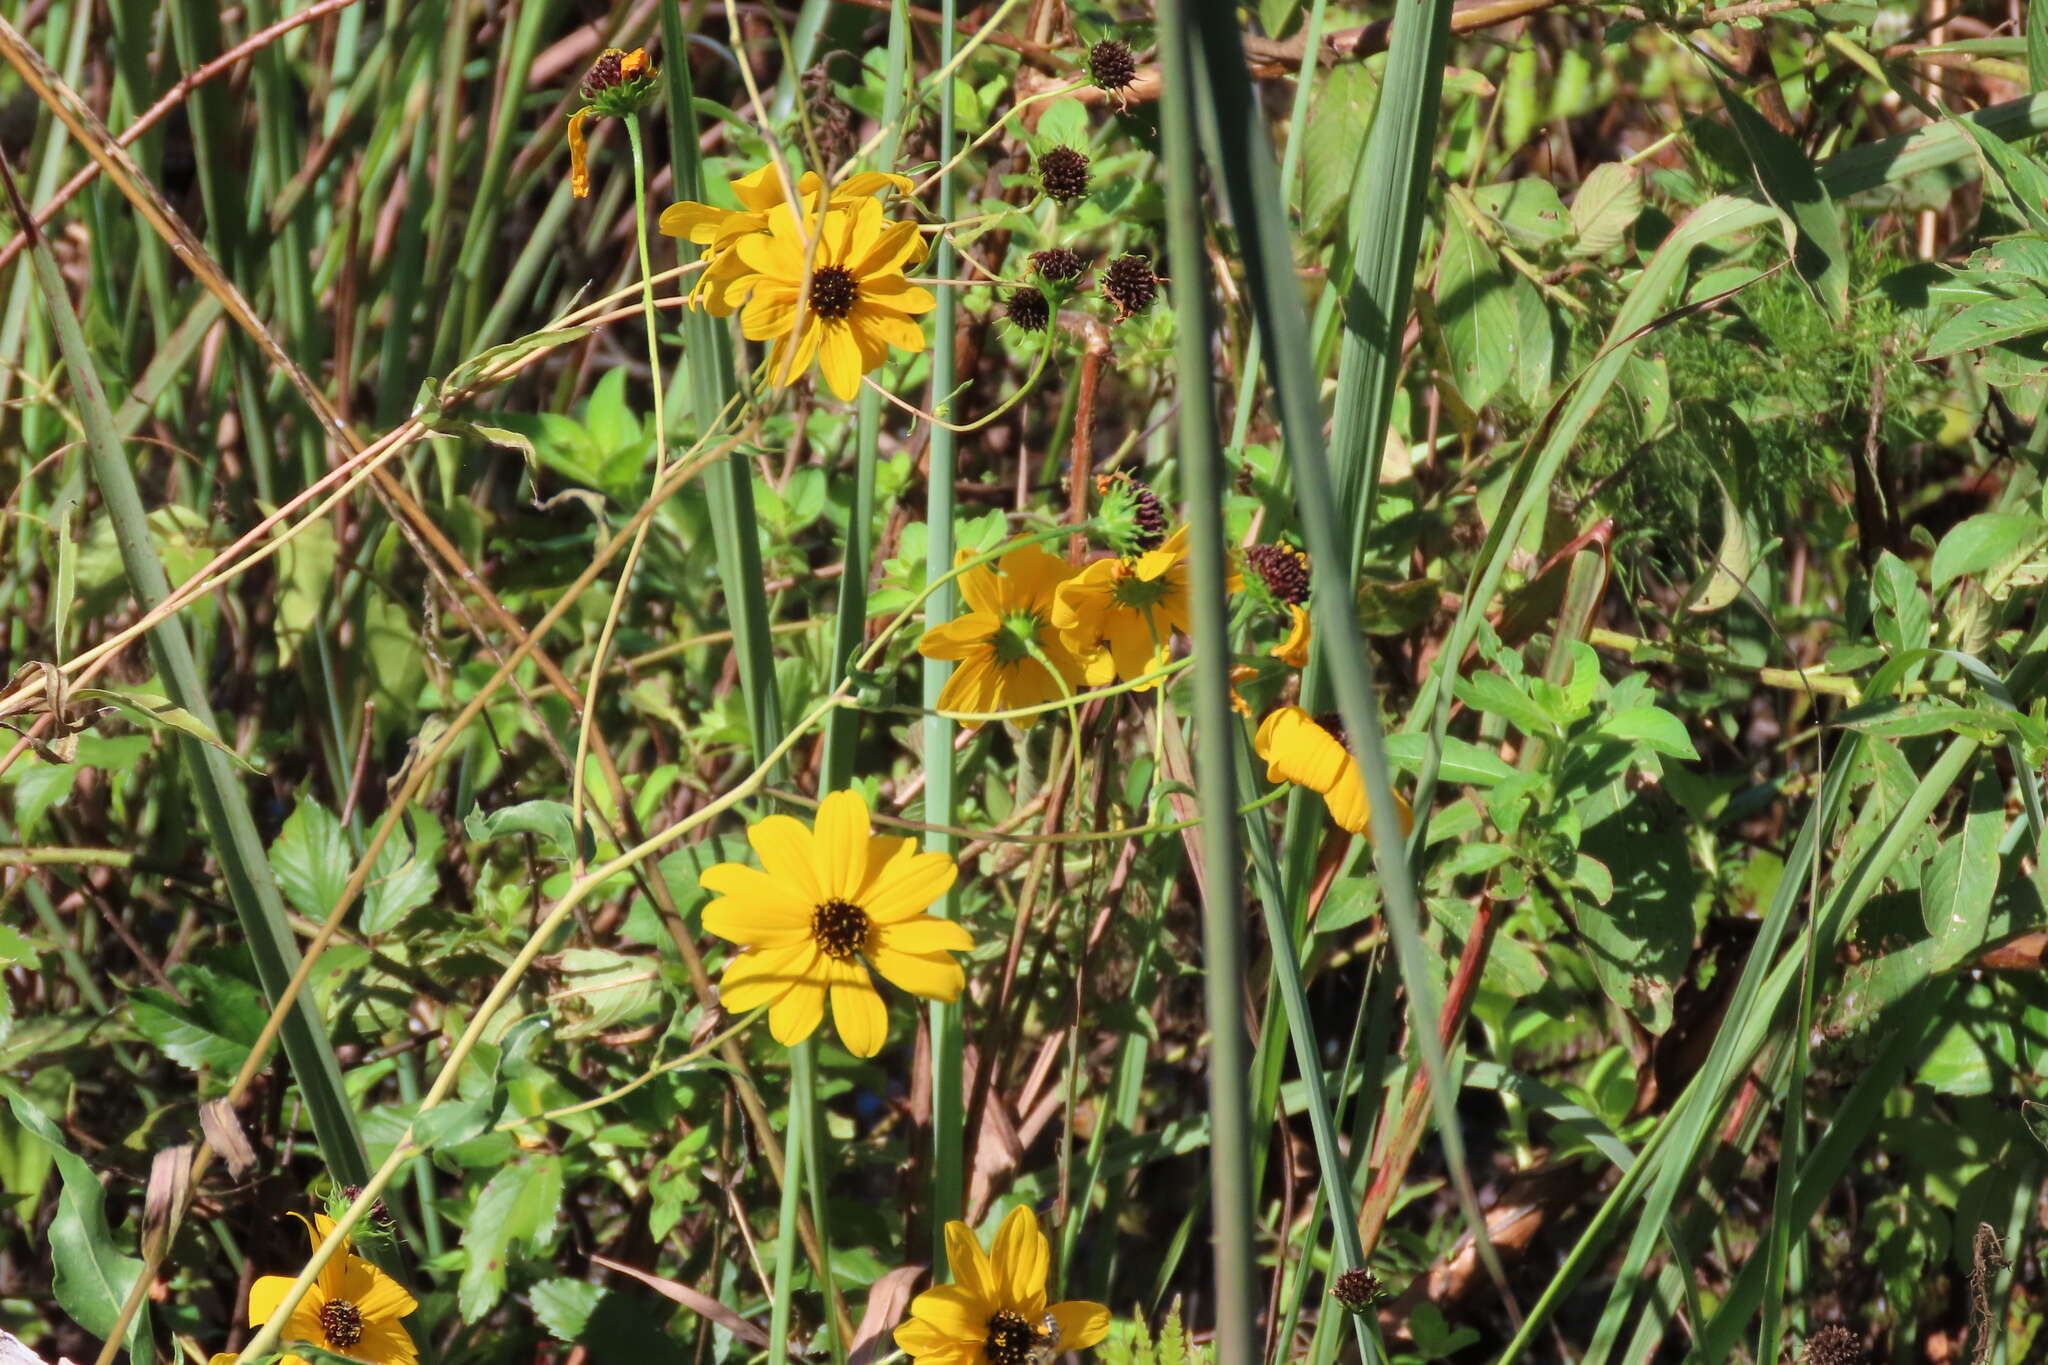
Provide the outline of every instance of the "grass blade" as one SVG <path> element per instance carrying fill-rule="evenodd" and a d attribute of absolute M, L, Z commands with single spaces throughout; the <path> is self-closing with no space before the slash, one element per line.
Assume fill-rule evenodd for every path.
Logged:
<path fill-rule="evenodd" d="M 1210 1038 L 1211 1216 L 1215 1295 L 1215 1348 L 1222 1365 L 1247 1365 L 1258 1358 L 1249 1075 L 1241 1003 L 1244 974 L 1242 886 L 1236 804 L 1236 749 L 1243 731 L 1231 708 L 1227 550 L 1223 520 L 1224 475 L 1216 425 L 1210 284 L 1203 239 L 1202 170 L 1196 138 L 1195 59 L 1182 0 L 1166 0 L 1160 7 L 1161 52 L 1165 84 L 1161 107 L 1169 251 L 1174 282 L 1181 470 L 1186 483 L 1192 566 L 1191 585 L 1196 649 L 1194 726 L 1203 856 L 1212 874 L 1203 881 L 1204 998 Z"/>

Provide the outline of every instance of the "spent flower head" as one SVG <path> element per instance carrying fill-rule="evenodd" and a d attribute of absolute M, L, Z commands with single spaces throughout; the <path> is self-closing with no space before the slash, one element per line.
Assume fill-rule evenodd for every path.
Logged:
<path fill-rule="evenodd" d="M 1352 1313 L 1361 1314 L 1368 1312 L 1385 1297 L 1385 1292 L 1379 1280 L 1370 1271 L 1363 1268 L 1354 1268 L 1339 1274 L 1332 1287 L 1331 1293 L 1341 1306 Z"/>
<path fill-rule="evenodd" d="M 1070 249 L 1055 247 L 1032 252 L 1030 256 L 1034 271 L 1042 278 L 1055 283 L 1063 283 L 1073 280 L 1082 274 L 1086 268 L 1086 262 L 1080 254 Z"/>
<path fill-rule="evenodd" d="M 1163 543 L 1168 531 L 1167 515 L 1158 497 L 1147 484 L 1122 471 L 1115 471 L 1096 476 L 1096 488 L 1100 500 L 1096 516 L 1099 538 L 1120 556 L 1128 557 L 1155 549 Z"/>
<path fill-rule="evenodd" d="M 1087 63 L 1090 78 L 1097 87 L 1121 98 L 1134 84 L 1137 72 L 1136 59 L 1128 46 L 1118 39 L 1105 39 L 1094 44 L 1090 50 Z"/>
<path fill-rule="evenodd" d="M 571 156 L 571 187 L 574 198 L 587 198 L 590 189 L 584 124 L 592 117 L 632 117 L 655 98 L 659 72 L 644 49 L 623 50 L 609 47 L 602 52 L 581 82 L 579 92 L 585 104 L 570 115 L 567 132 Z"/>
<path fill-rule="evenodd" d="M 1071 147 L 1061 146 L 1050 149 L 1039 159 L 1038 166 L 1041 188 L 1046 197 L 1063 204 L 1077 200 L 1087 193 L 1090 175 L 1090 163 L 1087 155 Z"/>
<path fill-rule="evenodd" d="M 1127 252 L 1111 263 L 1102 276 L 1100 290 L 1118 309 L 1118 321 L 1124 321 L 1145 308 L 1157 297 L 1159 279 L 1148 257 L 1141 253 Z"/>
<path fill-rule="evenodd" d="M 1050 323 L 1051 312 L 1049 303 L 1038 289 L 1027 285 L 1010 291 L 1004 299 L 1006 319 L 1020 330 L 1034 333 L 1043 332 Z"/>
<path fill-rule="evenodd" d="M 1863 1365 L 1867 1358 L 1861 1338 L 1851 1330 L 1841 1325 L 1828 1325 L 1818 1329 L 1806 1340 L 1800 1358 L 1802 1365 Z"/>

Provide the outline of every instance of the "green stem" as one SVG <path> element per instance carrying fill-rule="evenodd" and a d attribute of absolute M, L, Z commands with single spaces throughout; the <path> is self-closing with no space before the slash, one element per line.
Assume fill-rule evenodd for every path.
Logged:
<path fill-rule="evenodd" d="M 790 1048 L 791 1080 L 787 1107 L 784 1180 L 778 1216 L 768 1365 L 787 1365 L 793 1272 L 799 1258 L 797 1231 L 800 1190 L 806 1182 L 811 1154 L 811 1139 L 815 1105 L 813 1042 L 807 1039 Z"/>

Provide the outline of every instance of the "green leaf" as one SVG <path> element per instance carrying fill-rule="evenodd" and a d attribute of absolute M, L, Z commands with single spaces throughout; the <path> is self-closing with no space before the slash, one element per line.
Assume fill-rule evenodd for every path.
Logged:
<path fill-rule="evenodd" d="M 1939 949 L 1931 970 L 1945 970 L 1959 964 L 1984 941 L 2001 869 L 1998 849 L 2005 830 L 2004 793 L 1993 766 L 1984 763 L 1971 789 L 1969 809 L 1958 833 L 1940 844 L 1921 883 L 1923 918 Z"/>
<path fill-rule="evenodd" d="M 130 1013 L 139 1032 L 168 1057 L 191 1070 L 207 1070 L 230 1079 L 240 1069 L 266 1023 L 269 1010 L 260 992 L 247 982 L 207 967 L 184 963 L 171 971 L 171 981 L 185 997 L 185 1004 L 155 989 L 139 989 L 130 994 Z"/>
<path fill-rule="evenodd" d="M 553 855 L 565 860 L 572 859 L 575 847 L 574 824 L 569 806 L 564 801 L 532 800 L 485 812 L 479 808 L 471 811 L 463 824 L 468 838 L 486 842 L 527 833 L 538 835 L 552 847 Z"/>
<path fill-rule="evenodd" d="M 251 772 L 260 773 L 262 768 L 223 743 L 203 721 L 159 694 L 128 688 L 81 688 L 73 691 L 70 697 L 83 702 L 103 702 L 147 728 L 175 731 L 201 741 Z"/>
<path fill-rule="evenodd" d="M 1493 750 L 1457 737 L 1446 737 L 1440 772 L 1444 779 L 1460 786 L 1490 787 L 1516 777 L 1516 770 Z M 1387 735 L 1386 748 L 1390 766 L 1398 771 L 1413 773 L 1420 770 L 1427 750 L 1427 736 L 1413 732 Z"/>
<path fill-rule="evenodd" d="M 1049 102 L 1044 108 L 1030 142 L 1038 154 L 1062 146 L 1085 151 L 1090 144 L 1091 132 L 1087 107 L 1077 98 L 1063 97 Z"/>
<path fill-rule="evenodd" d="M 1493 249 L 1460 217 L 1454 215 L 1447 226 L 1436 292 L 1436 311 L 1453 382 L 1467 406 L 1477 412 L 1495 395 L 1513 372 L 1519 320 L 1509 281 Z"/>
<path fill-rule="evenodd" d="M 1322 77 L 1304 129 L 1301 150 L 1301 221 L 1303 234 L 1313 236 L 1326 230 L 1350 195 L 1361 149 L 1378 107 L 1380 84 L 1362 62 L 1346 62 L 1329 69 Z"/>
<path fill-rule="evenodd" d="M 1677 716 L 1654 705 L 1626 710 L 1607 717 L 1596 728 L 1597 734 L 1647 748 L 1664 755 L 1695 762 L 1699 757 L 1683 722 Z"/>
<path fill-rule="evenodd" d="M 1571 236 L 1573 229 L 1571 217 L 1550 180 L 1532 177 L 1484 186 L 1473 191 L 1472 200 L 1520 245 L 1541 248 L 1559 244 Z"/>
<path fill-rule="evenodd" d="M 1619 163 L 1605 163 L 1591 170 L 1581 185 L 1570 207 L 1570 217 L 1577 236 L 1576 253 L 1585 256 L 1600 256 L 1618 246 L 1643 209 L 1644 201 L 1638 177 L 1633 169 Z"/>
<path fill-rule="evenodd" d="M 568 1278 L 553 1278 L 534 1285 L 529 1297 L 536 1318 L 556 1340 L 587 1347 L 594 1361 L 668 1360 L 675 1348 L 658 1325 L 669 1315 L 644 1296 Z"/>
<path fill-rule="evenodd" d="M 353 863 L 346 834 L 338 819 L 314 798 L 302 796 L 270 847 L 269 858 L 280 887 L 299 914 L 321 923 L 339 901 Z"/>
<path fill-rule="evenodd" d="M 143 1269 L 141 1261 L 118 1252 L 106 1221 L 104 1188 L 87 1163 L 68 1149 L 57 1126 L 8 1081 L 0 1080 L 14 1118 L 30 1137 L 47 1149 L 61 1177 L 57 1212 L 40 1241 L 47 1250 L 57 1304 L 83 1328 L 103 1338 L 111 1334 L 127 1295 Z M 149 1337 L 147 1301 L 136 1314 L 128 1336 L 134 1359 L 142 1359 Z"/>
<path fill-rule="evenodd" d="M 1969 518 L 1948 531 L 1934 551 L 1929 584 L 1936 593 L 1962 575 L 1981 575 L 2013 559 L 2022 558 L 2048 539 L 2048 523 L 2033 514 L 2013 512 L 1986 512 Z"/>
<path fill-rule="evenodd" d="M 508 1263 L 515 1249 L 524 1244 L 537 1246 L 552 1239 L 562 1198 L 563 1176 L 560 1158 L 550 1154 L 527 1155 L 498 1171 L 479 1193 L 468 1220 L 462 1246 L 467 1259 L 457 1289 L 458 1306 L 465 1321 L 474 1323 L 496 1309 L 504 1293 Z"/>
<path fill-rule="evenodd" d="M 1872 629 L 1882 644 L 1895 654 L 1925 648 L 1929 642 L 1931 626 L 1931 608 L 1927 598 L 1921 591 L 1912 570 L 1890 551 L 1883 551 L 1873 573 L 1872 598 L 1877 608 Z"/>
<path fill-rule="evenodd" d="M 1924 347 L 1921 358 L 1930 361 L 1967 351 L 2048 331 L 2048 298 L 2020 298 L 2016 299 L 1993 299 L 1968 306 L 1937 328 Z"/>
<path fill-rule="evenodd" d="M 1581 854 L 1599 863 L 1613 879 L 1612 893 L 1604 904 L 1589 898 L 1575 898 L 1571 909 L 1597 980 L 1608 997 L 1659 1035 L 1670 1025 L 1672 1002 L 1690 956 L 1694 925 L 1692 903 L 1700 875 L 1690 862 L 1680 814 L 1670 802 L 1646 793 L 1634 797 L 1610 816 L 1587 827 L 1581 841 Z"/>
<path fill-rule="evenodd" d="M 662 996 L 657 959 L 644 956 L 632 956 L 605 949 L 567 949 L 558 955 L 557 971 L 563 984 L 551 997 L 556 1014 L 566 1021 L 557 1036 L 566 1039 L 587 1037 L 642 1018 L 654 1010 Z"/>
<path fill-rule="evenodd" d="M 1848 254 L 1838 211 L 1820 180 L 1815 167 L 1798 144 L 1770 124 L 1733 89 L 1716 80 L 1733 128 L 1750 160 L 1762 190 L 1783 215 L 1794 267 L 1829 317 L 1839 325 L 1847 316 L 1849 287 Z"/>
<path fill-rule="evenodd" d="M 1458 679 L 1455 686 L 1455 694 L 1470 707 L 1502 717 L 1529 735 L 1556 738 L 1560 728 L 1549 714 L 1501 673 L 1485 672 Z"/>
<path fill-rule="evenodd" d="M 2048 88 L 2048 8 L 2030 3 L 2027 7 L 2025 26 L 2025 45 L 2030 88 L 2037 93 Z"/>
<path fill-rule="evenodd" d="M 426 819 L 419 824 L 422 836 L 417 849 L 403 826 L 394 831 L 381 850 L 365 887 L 360 927 L 365 934 L 376 935 L 385 933 L 396 927 L 411 911 L 430 902 L 440 889 L 434 862 L 444 840 L 438 823 Z"/>

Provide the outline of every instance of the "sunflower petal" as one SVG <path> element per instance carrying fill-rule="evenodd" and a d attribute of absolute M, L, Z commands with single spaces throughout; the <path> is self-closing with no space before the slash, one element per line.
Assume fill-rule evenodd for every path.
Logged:
<path fill-rule="evenodd" d="M 909 920 L 878 926 L 874 937 L 878 948 L 919 955 L 929 955 L 948 951 L 969 952 L 975 947 L 972 935 L 964 926 L 956 922 L 928 915 L 921 915 Z"/>
<path fill-rule="evenodd" d="M 946 1224 L 945 1239 L 948 1266 L 955 1282 L 952 1286 L 936 1289 L 928 1293 L 946 1298 L 966 1297 L 969 1311 L 978 1311 L 975 1330 L 984 1328 L 988 1317 L 1000 1308 L 993 1269 L 977 1238 L 964 1222 L 954 1221 Z M 929 1311 L 917 1314 L 947 1330 L 948 1324 Z"/>
<path fill-rule="evenodd" d="M 860 346 L 850 325 L 843 321 L 823 325 L 818 358 L 820 372 L 831 391 L 842 400 L 851 401 L 857 396 L 864 371 Z"/>
<path fill-rule="evenodd" d="M 274 1314 L 295 1281 L 292 1276 L 262 1276 L 255 1281 L 250 1290 L 248 1308 L 250 1326 L 259 1327 L 266 1324 Z"/>
<path fill-rule="evenodd" d="M 949 1003 L 958 999 L 965 986 L 965 974 L 958 962 L 947 953 L 918 954 L 877 946 L 870 950 L 869 958 L 876 972 L 892 984 L 910 994 Z"/>
<path fill-rule="evenodd" d="M 728 1012 L 738 1013 L 780 1001 L 799 984 L 815 976 L 816 948 L 808 942 L 791 947 L 748 951 L 736 956 L 727 965 L 720 981 L 719 991 L 721 1004 Z"/>
<path fill-rule="evenodd" d="M 999 1229 L 990 1250 L 990 1258 L 998 1278 L 998 1287 L 1005 1306 L 1030 1318 L 1036 1318 L 1043 1310 L 1049 1252 L 1047 1241 L 1040 1229 L 1034 1212 L 1028 1205 L 1020 1204 L 1012 1209 Z"/>
<path fill-rule="evenodd" d="M 983 1291 L 985 1277 L 969 1280 L 967 1267 L 962 1259 L 963 1246 L 958 1246 L 950 1228 L 960 1226 L 965 1245 L 973 1245 L 975 1257 L 981 1257 L 980 1248 L 963 1224 L 948 1224 L 947 1242 L 955 1283 L 936 1287 L 919 1294 L 909 1307 L 912 1320 L 926 1324 L 930 1331 L 947 1340 L 978 1344 L 986 1339 L 986 1323 L 1000 1306 Z M 986 1258 L 981 1261 L 980 1270 L 986 1272 Z"/>
<path fill-rule="evenodd" d="M 887 1008 L 871 983 L 864 979 L 856 983 L 836 980 L 830 989 L 833 1018 L 841 1042 L 853 1056 L 865 1058 L 875 1056 L 886 1042 L 888 1029 Z"/>
<path fill-rule="evenodd" d="M 769 1017 L 771 1035 L 784 1046 L 792 1046 L 811 1036 L 823 1019 L 826 996 L 826 986 L 814 980 L 804 979 L 792 983 L 787 991 L 771 1007 Z"/>
<path fill-rule="evenodd" d="M 866 878 L 868 843 L 871 833 L 868 811 L 863 797 L 857 791 L 845 790 L 828 794 L 819 805 L 814 827 L 815 854 L 824 899 L 843 899 L 857 903 Z"/>
<path fill-rule="evenodd" d="M 749 827 L 747 837 L 768 876 L 788 884 L 800 898 L 814 906 L 829 898 L 814 869 L 815 845 L 811 832 L 797 819 L 785 815 L 771 815 Z"/>
<path fill-rule="evenodd" d="M 1058 1324 L 1061 1350 L 1082 1350 L 1094 1345 L 1106 1337 L 1110 1323 L 1109 1310 L 1103 1305 L 1086 1301 L 1066 1301 L 1051 1305 L 1047 1310 Z"/>
<path fill-rule="evenodd" d="M 951 855 L 939 852 L 898 855 L 879 870 L 861 903 L 871 921 L 881 926 L 910 919 L 924 911 L 951 888 L 959 873 Z"/>
<path fill-rule="evenodd" d="M 347 1259 L 346 1277 L 341 1296 L 356 1304 L 366 1320 L 393 1320 L 407 1316 L 417 1310 L 417 1302 L 402 1286 L 376 1266 L 363 1258 L 352 1256 Z"/>

